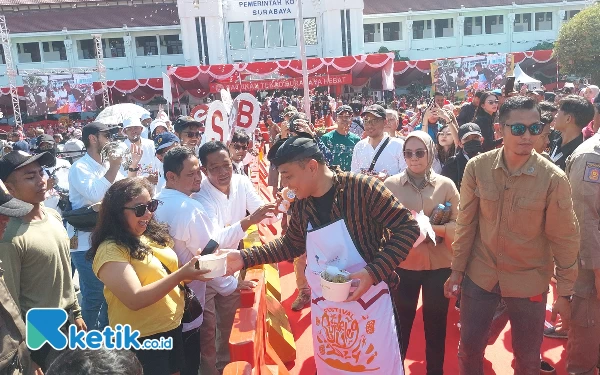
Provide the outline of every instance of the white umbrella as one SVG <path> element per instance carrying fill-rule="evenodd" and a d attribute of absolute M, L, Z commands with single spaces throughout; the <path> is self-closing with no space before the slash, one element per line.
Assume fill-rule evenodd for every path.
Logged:
<path fill-rule="evenodd" d="M 140 119 L 143 114 L 150 114 L 150 112 L 144 108 L 138 105 L 130 103 L 123 103 L 110 106 L 101 111 L 97 117 L 96 116 L 96 121 L 107 124 L 115 125 L 123 123 L 124 120 L 128 118 L 136 118 Z"/>

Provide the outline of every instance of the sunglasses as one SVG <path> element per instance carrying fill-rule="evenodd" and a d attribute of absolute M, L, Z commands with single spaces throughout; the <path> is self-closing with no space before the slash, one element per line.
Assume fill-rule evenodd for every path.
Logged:
<path fill-rule="evenodd" d="M 183 134 L 186 134 L 188 138 L 200 138 L 203 133 L 198 131 L 199 132 L 187 132 Z"/>
<path fill-rule="evenodd" d="M 141 217 L 145 214 L 147 210 L 152 213 L 156 211 L 159 205 L 163 203 L 162 201 L 154 199 L 152 199 L 149 203 L 145 204 L 141 204 L 134 207 L 122 207 L 125 209 L 134 211 L 136 217 Z"/>
<path fill-rule="evenodd" d="M 495 104 L 497 104 L 500 102 L 497 100 L 493 100 L 495 101 L 486 101 L 487 104 L 493 104 L 491 105 Z"/>
<path fill-rule="evenodd" d="M 249 146 L 243 145 L 234 144 L 233 146 L 236 151 L 241 151 L 239 150 L 247 151 L 248 147 Z"/>
<path fill-rule="evenodd" d="M 541 134 L 544 128 L 544 123 L 535 123 L 531 125 L 527 126 L 519 123 L 510 125 L 508 124 L 503 124 L 511 128 L 511 134 L 514 136 L 523 136 L 528 129 L 529 133 L 534 136 Z"/>
<path fill-rule="evenodd" d="M 427 154 L 427 150 L 416 150 L 415 152 L 408 150 L 406 151 L 404 151 L 404 155 L 405 159 L 411 159 L 413 156 L 414 155 L 419 159 L 423 158 Z"/>

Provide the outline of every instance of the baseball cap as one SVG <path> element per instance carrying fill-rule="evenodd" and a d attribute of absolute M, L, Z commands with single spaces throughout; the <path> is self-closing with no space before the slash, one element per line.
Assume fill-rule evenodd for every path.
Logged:
<path fill-rule="evenodd" d="M 362 110 L 361 116 L 363 116 L 368 113 L 372 114 L 377 117 L 380 118 L 386 118 L 386 110 L 381 105 L 376 104 L 368 106 Z"/>
<path fill-rule="evenodd" d="M 3 215 L 11 217 L 21 217 L 27 215 L 33 209 L 33 205 L 20 200 L 15 198 L 9 194 L 8 190 L 2 181 L 0 179 L 0 215 Z"/>
<path fill-rule="evenodd" d="M 140 120 L 141 119 L 133 118 L 128 118 L 123 121 L 123 127 L 124 129 L 132 127 L 139 127 L 143 128 L 143 126 Z"/>
<path fill-rule="evenodd" d="M 84 126 L 81 133 L 82 133 L 82 137 L 83 139 L 87 139 L 90 135 L 95 135 L 99 133 L 99 132 L 108 131 L 116 131 L 117 127 L 113 125 L 106 124 L 99 122 L 94 121 Z M 76 136 L 75 132 L 78 130 L 75 130 L 74 134 Z"/>
<path fill-rule="evenodd" d="M 143 121 L 147 119 L 151 119 L 151 118 L 150 114 L 146 113 L 145 113 L 141 115 L 140 120 L 141 121 Z"/>
<path fill-rule="evenodd" d="M 45 142 L 53 144 L 55 144 L 55 141 L 53 136 L 46 134 L 42 134 L 44 135 L 40 135 L 37 139 L 37 142 L 38 148 L 41 143 Z"/>
<path fill-rule="evenodd" d="M 202 123 L 194 119 L 193 117 L 189 116 L 179 116 L 175 121 L 173 125 L 174 127 L 175 132 L 179 133 L 180 132 L 184 129 L 190 126 L 194 126 L 203 127 Z"/>
<path fill-rule="evenodd" d="M 458 136 L 461 141 L 468 136 L 474 134 L 478 134 L 476 135 L 482 136 L 481 130 L 479 126 L 477 124 L 473 123 L 468 123 L 461 125 L 458 131 Z"/>
<path fill-rule="evenodd" d="M 174 144 L 175 143 L 180 143 L 180 139 L 174 134 L 169 132 L 166 132 L 159 135 L 154 138 L 155 151 L 159 151 L 160 150 L 168 147 Z"/>
<path fill-rule="evenodd" d="M 75 157 L 82 156 L 84 151 L 85 147 L 84 143 L 81 140 L 77 139 L 71 139 L 64 143 L 62 154 L 66 157 Z"/>
<path fill-rule="evenodd" d="M 354 112 L 352 108 L 348 105 L 343 105 L 339 107 L 338 107 L 336 111 L 336 115 L 337 113 L 338 115 L 344 112 L 348 112 L 351 114 Z"/>
<path fill-rule="evenodd" d="M 15 170 L 37 161 L 42 166 L 50 167 L 55 165 L 56 161 L 54 156 L 47 152 L 43 152 L 36 155 L 32 155 L 20 150 L 18 151 L 13 150 L 5 155 L 0 160 L 0 179 L 4 181 Z"/>
<path fill-rule="evenodd" d="M 25 141 L 23 140 L 22 140 L 15 142 L 13 145 L 13 150 L 17 150 L 22 151 L 27 153 L 30 152 L 30 148 L 29 144 Z"/>

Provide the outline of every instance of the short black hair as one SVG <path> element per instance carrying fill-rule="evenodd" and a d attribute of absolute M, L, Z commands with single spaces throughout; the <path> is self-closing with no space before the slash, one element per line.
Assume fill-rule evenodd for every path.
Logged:
<path fill-rule="evenodd" d="M 442 93 L 437 91 L 434 93 L 434 97 L 437 96 L 446 96 Z"/>
<path fill-rule="evenodd" d="M 475 92 L 474 97 L 478 98 L 482 98 L 481 97 L 484 93 L 486 91 L 481 90 L 479 90 Z"/>
<path fill-rule="evenodd" d="M 233 134 L 231 141 L 231 143 L 239 143 L 246 144 L 250 142 L 250 136 L 245 132 L 241 130 L 236 130 Z"/>
<path fill-rule="evenodd" d="M 208 155 L 223 150 L 229 154 L 229 150 L 225 144 L 219 141 L 210 141 L 201 146 L 198 152 L 198 157 L 202 166 L 206 167 Z"/>
<path fill-rule="evenodd" d="M 549 125 L 554 119 L 554 117 L 552 113 L 543 111 L 540 118 L 541 118 L 541 123 L 542 121 L 545 125 Z"/>
<path fill-rule="evenodd" d="M 325 165 L 326 163 L 324 155 L 321 151 L 320 151 L 307 158 L 296 161 L 298 163 L 303 167 L 311 160 L 315 160 L 318 164 Z"/>
<path fill-rule="evenodd" d="M 504 125 L 506 121 L 511 112 L 515 110 L 536 110 L 541 116 L 541 112 L 537 101 L 527 96 L 520 96 L 509 97 L 502 105 L 499 110 L 499 122 Z"/>
<path fill-rule="evenodd" d="M 595 114 L 594 106 L 591 102 L 584 98 L 576 95 L 570 95 L 563 98 L 560 102 L 560 111 L 562 111 L 573 116 L 575 120 L 575 123 L 578 127 L 583 128 L 587 126 L 593 119 Z"/>
<path fill-rule="evenodd" d="M 181 146 L 177 146 L 169 150 L 165 155 L 163 161 L 163 168 L 164 176 L 166 176 L 167 172 L 174 172 L 178 177 L 183 169 L 183 165 L 184 161 L 191 157 L 196 157 L 193 151 L 186 147 Z"/>
<path fill-rule="evenodd" d="M 104 348 L 97 350 L 85 349 L 69 350 L 62 353 L 54 360 L 45 373 L 49 375 L 89 375 L 101 373 L 108 373 L 116 375 L 139 375 L 143 374 L 143 369 L 141 364 L 133 352 L 126 350 L 111 350 Z"/>
<path fill-rule="evenodd" d="M 547 101 L 543 101 L 539 103 L 540 110 L 543 112 L 557 112 L 559 108 L 558 107 L 558 106 L 551 102 Z"/>

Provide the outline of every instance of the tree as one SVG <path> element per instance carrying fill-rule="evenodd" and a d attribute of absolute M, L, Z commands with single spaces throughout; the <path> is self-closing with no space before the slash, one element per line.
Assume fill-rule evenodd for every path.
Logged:
<path fill-rule="evenodd" d="M 529 49 L 530 51 L 543 50 L 550 50 L 554 49 L 554 43 L 552 42 L 545 41 L 539 43 L 535 46 Z"/>
<path fill-rule="evenodd" d="M 600 83 L 600 28 L 598 28 L 598 21 L 600 18 L 600 3 L 597 3 L 580 12 L 574 17 L 562 26 L 557 40 L 555 44 L 554 54 L 558 61 L 561 69 L 561 74 L 574 75 L 591 78 L 591 82 L 596 84 Z"/>
<path fill-rule="evenodd" d="M 387 53 L 391 51 L 386 47 L 384 46 L 381 46 L 378 51 L 378 53 Z"/>

